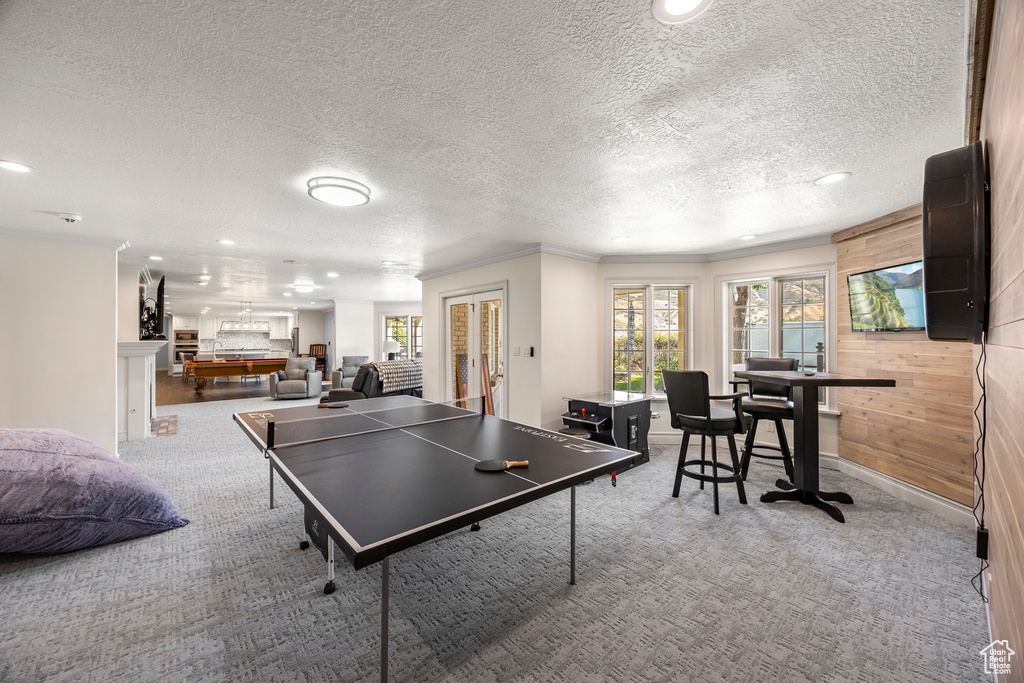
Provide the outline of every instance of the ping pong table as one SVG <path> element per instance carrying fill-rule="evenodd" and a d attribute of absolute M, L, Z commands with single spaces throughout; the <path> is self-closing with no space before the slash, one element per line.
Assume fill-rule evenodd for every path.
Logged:
<path fill-rule="evenodd" d="M 304 505 L 303 548 L 312 542 L 328 562 L 328 580 L 323 592 L 334 592 L 334 546 L 338 546 L 355 570 L 380 562 L 382 566 L 381 645 L 380 666 L 382 682 L 387 680 L 388 631 L 389 555 L 478 522 L 560 491 L 570 488 L 570 584 L 575 584 L 575 486 L 640 462 L 642 454 L 525 425 L 454 406 L 406 396 L 363 399 L 325 409 L 314 405 L 236 413 L 234 419 L 269 461 L 271 509 L 275 471 Z M 528 460 L 530 465 L 497 472 L 477 471 L 475 463 L 490 460 Z"/>

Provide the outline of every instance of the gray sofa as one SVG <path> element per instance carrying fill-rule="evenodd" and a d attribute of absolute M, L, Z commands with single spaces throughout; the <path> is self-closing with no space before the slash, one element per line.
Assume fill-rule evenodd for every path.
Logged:
<path fill-rule="evenodd" d="M 300 357 L 298 358 L 288 358 L 283 372 L 285 377 L 281 378 L 279 373 L 271 373 L 270 378 L 270 395 L 272 399 L 310 398 L 320 396 L 322 389 L 322 381 L 323 373 L 315 369 L 316 357 Z"/>
<path fill-rule="evenodd" d="M 369 356 L 342 356 L 342 360 L 341 367 L 332 373 L 332 389 L 351 389 L 354 380 L 361 366 L 369 362 Z"/>
<path fill-rule="evenodd" d="M 366 363 L 359 370 L 350 389 L 332 389 L 321 400 L 329 403 L 387 396 L 406 395 L 422 397 L 422 367 L 419 360 L 402 360 L 376 363 Z M 385 392 L 377 365 L 394 367 L 398 366 L 408 368 L 407 377 L 408 381 L 403 388 Z"/>

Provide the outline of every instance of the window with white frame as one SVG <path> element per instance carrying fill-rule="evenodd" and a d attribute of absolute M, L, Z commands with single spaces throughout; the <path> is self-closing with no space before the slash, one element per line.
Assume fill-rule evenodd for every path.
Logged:
<path fill-rule="evenodd" d="M 399 343 L 399 350 L 396 357 L 400 359 L 418 358 L 422 357 L 422 346 L 423 336 L 421 316 L 401 315 L 403 316 L 384 316 L 384 332 L 382 336 L 381 358 L 387 358 L 387 343 L 392 341 Z"/>
<path fill-rule="evenodd" d="M 691 290 L 690 285 L 668 284 L 649 284 L 645 285 L 612 285 L 612 388 L 618 390 L 664 393 L 661 369 L 686 369 L 690 364 L 690 333 L 689 314 Z"/>
<path fill-rule="evenodd" d="M 742 370 L 748 357 L 784 357 L 797 359 L 799 368 L 803 370 L 828 371 L 831 349 L 827 348 L 829 341 L 828 324 L 834 314 L 830 309 L 826 290 L 827 278 L 825 272 L 732 281 L 728 283 L 729 303 L 728 312 L 730 343 L 728 364 L 731 370 Z M 826 402 L 826 391 L 821 391 L 820 402 Z"/>

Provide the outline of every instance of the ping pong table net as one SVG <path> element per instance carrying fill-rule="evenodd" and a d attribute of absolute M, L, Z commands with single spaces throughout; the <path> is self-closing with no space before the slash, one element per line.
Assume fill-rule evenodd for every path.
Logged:
<path fill-rule="evenodd" d="M 328 441 L 367 434 L 401 429 L 424 424 L 461 419 L 482 418 L 485 405 L 482 397 L 443 403 L 424 403 L 420 405 L 370 410 L 361 412 L 325 410 L 324 415 L 286 420 L 268 420 L 266 426 L 266 449 L 268 450 Z"/>

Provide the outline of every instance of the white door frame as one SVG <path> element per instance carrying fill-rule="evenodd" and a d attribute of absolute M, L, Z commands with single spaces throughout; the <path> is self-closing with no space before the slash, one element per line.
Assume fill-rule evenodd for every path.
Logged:
<path fill-rule="evenodd" d="M 502 322 L 501 336 L 502 354 L 499 360 L 503 375 L 500 387 L 500 395 L 493 398 L 500 407 L 499 417 L 505 417 L 508 412 L 508 350 L 509 328 L 507 281 L 493 284 L 440 293 L 444 325 L 440 335 L 443 358 L 439 364 L 442 377 L 441 385 L 443 393 L 442 400 L 452 400 L 454 392 L 452 382 L 453 373 L 450 334 L 451 326 L 450 313 L 452 304 L 467 303 L 477 304 L 482 301 L 500 299 Z M 469 326 L 469 347 L 475 359 L 480 357 L 480 345 L 478 324 L 479 308 L 474 306 L 476 310 Z M 471 397 L 483 395 L 479 373 L 480 367 L 475 365 L 470 372 L 469 392 Z"/>

